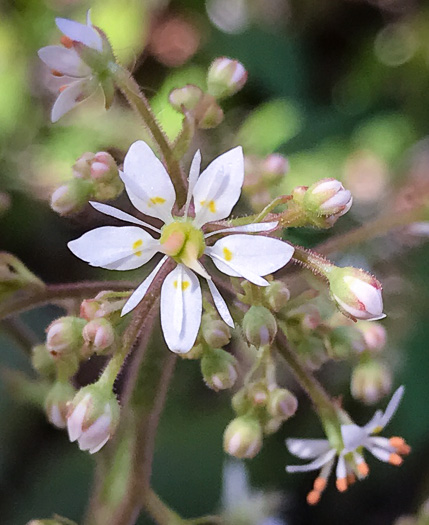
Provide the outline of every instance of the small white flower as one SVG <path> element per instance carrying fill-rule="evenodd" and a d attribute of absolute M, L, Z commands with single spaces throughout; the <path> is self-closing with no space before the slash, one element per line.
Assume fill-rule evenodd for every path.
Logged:
<path fill-rule="evenodd" d="M 52 122 L 56 122 L 76 105 L 95 92 L 99 84 L 97 76 L 89 65 L 84 62 L 73 46 L 74 41 L 100 53 L 103 49 L 103 41 L 100 34 L 91 23 L 89 11 L 86 25 L 71 20 L 60 18 L 56 18 L 56 25 L 64 35 L 61 40 L 63 46 L 46 46 L 37 51 L 40 58 L 52 71 L 55 76 L 64 76 L 64 82 L 60 89 L 60 93 L 52 109 L 51 116 Z"/>
<path fill-rule="evenodd" d="M 333 447 L 327 439 L 290 439 L 286 440 L 287 447 L 292 454 L 302 459 L 312 459 L 310 463 L 298 466 L 287 466 L 286 470 L 290 473 L 311 471 L 321 469 L 319 474 L 314 483 L 313 490 L 307 495 L 308 504 L 316 504 L 326 486 L 328 478 L 338 457 L 336 469 L 336 485 L 338 490 L 342 492 L 355 481 L 356 476 L 360 479 L 366 477 L 369 472 L 369 468 L 364 459 L 363 449 L 367 450 L 379 460 L 398 466 L 403 462 L 401 455 L 406 455 L 410 452 L 410 448 L 401 437 L 384 438 L 377 435 L 390 421 L 397 409 L 404 392 L 404 387 L 400 386 L 394 393 L 384 413 L 378 409 L 372 419 L 365 425 L 361 427 L 355 424 L 349 424 L 341 425 L 342 446 L 338 449 Z"/>
<path fill-rule="evenodd" d="M 228 276 L 241 277 L 259 286 L 266 286 L 270 283 L 262 277 L 283 267 L 291 258 L 294 250 L 292 246 L 277 239 L 264 236 L 254 236 L 242 234 L 269 231 L 276 227 L 277 223 L 261 223 L 235 227 L 205 234 L 200 228 L 205 224 L 227 218 L 240 195 L 244 174 L 242 148 L 238 147 L 227 152 L 215 159 L 199 176 L 201 157 L 197 151 L 190 169 L 188 194 L 183 217 L 173 217 L 172 212 L 176 197 L 173 185 L 163 165 L 144 141 L 137 141 L 130 148 L 124 160 L 124 172 L 120 174 L 131 202 L 142 213 L 162 220 L 166 225 L 160 230 L 126 213 L 104 204 L 92 203 L 93 207 L 103 213 L 139 226 L 103 227 L 90 231 L 68 245 L 71 251 L 78 257 L 92 265 L 114 270 L 128 270 L 138 268 L 145 264 L 158 252 L 166 254 L 150 274 L 134 292 L 122 309 L 122 316 L 134 309 L 143 298 L 157 274 L 170 256 L 178 265 L 164 280 L 161 291 L 161 323 L 167 345 L 173 352 L 186 353 L 191 349 L 196 339 L 201 321 L 202 297 L 200 285 L 196 273 L 206 279 L 216 307 L 223 320 L 230 326 L 235 326 L 226 304 L 200 260 L 203 255 L 210 257 L 217 268 Z M 207 246 L 206 242 L 211 236 L 220 233 L 235 233 L 217 241 L 213 246 Z M 161 234 L 157 240 L 144 230 L 142 226 Z M 194 203 L 195 218 L 188 217 L 192 198 Z"/>

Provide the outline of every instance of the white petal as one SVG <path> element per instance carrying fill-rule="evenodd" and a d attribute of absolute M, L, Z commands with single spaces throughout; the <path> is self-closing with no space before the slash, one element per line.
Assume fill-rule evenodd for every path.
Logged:
<path fill-rule="evenodd" d="M 336 469 L 336 475 L 337 479 L 342 479 L 346 478 L 347 474 L 346 462 L 342 454 L 338 457 L 338 461 Z"/>
<path fill-rule="evenodd" d="M 374 429 L 381 426 L 381 421 L 383 416 L 383 412 L 381 410 L 377 410 L 374 414 L 372 418 L 370 420 L 364 427 L 368 434 L 371 434 L 373 430 Z"/>
<path fill-rule="evenodd" d="M 196 227 L 202 226 L 205 223 L 225 218 L 229 216 L 240 195 L 244 177 L 244 164 L 242 148 L 237 147 L 217 157 L 201 174 L 194 188 L 193 195 L 196 215 L 195 220 Z"/>
<path fill-rule="evenodd" d="M 110 436 L 111 414 L 109 413 L 105 413 L 98 417 L 95 422 L 91 425 L 83 432 L 78 441 L 80 450 L 89 450 L 93 453 L 99 450 L 106 443 Z"/>
<path fill-rule="evenodd" d="M 219 314 L 226 324 L 233 328 L 234 328 L 234 322 L 232 318 L 226 303 L 215 285 L 212 280 L 207 280 L 208 285 L 213 298 L 214 303 Z"/>
<path fill-rule="evenodd" d="M 60 93 L 53 106 L 51 113 L 51 121 L 56 122 L 64 115 L 85 99 L 89 97 L 97 88 L 97 84 L 91 79 L 86 78 L 71 83 Z"/>
<path fill-rule="evenodd" d="M 290 473 L 303 472 L 317 470 L 322 467 L 326 464 L 336 455 L 336 450 L 332 449 L 327 452 L 316 459 L 312 462 L 304 465 L 295 466 L 295 465 L 286 467 L 286 471 Z"/>
<path fill-rule="evenodd" d="M 152 230 L 158 233 L 162 233 L 159 229 L 145 222 L 138 219 L 127 213 L 120 210 L 109 205 L 104 204 L 92 201 L 89 201 L 90 205 L 95 209 L 100 212 L 106 215 L 125 221 L 140 225 Z"/>
<path fill-rule="evenodd" d="M 90 398 L 90 394 L 87 394 L 77 405 L 72 412 L 68 417 L 67 422 L 67 427 L 68 431 L 69 439 L 72 442 L 76 441 L 82 434 L 82 427 L 88 406 L 88 402 Z"/>
<path fill-rule="evenodd" d="M 195 274 L 183 265 L 179 264 L 166 278 L 162 286 L 161 293 L 161 324 L 165 340 L 170 350 L 177 353 L 186 353 L 191 349 L 195 342 L 201 322 L 202 306 L 202 298 L 200 285 L 198 279 Z M 174 321 L 175 316 L 179 316 L 181 320 L 181 326 L 177 327 Z M 181 286 L 178 285 L 181 279 Z"/>
<path fill-rule="evenodd" d="M 388 424 L 395 413 L 403 396 L 404 392 L 404 386 L 400 386 L 395 392 L 392 397 L 381 419 L 380 423 L 382 428 L 383 428 Z"/>
<path fill-rule="evenodd" d="M 389 462 L 389 457 L 390 459 L 391 452 L 382 448 L 380 448 L 371 445 L 366 447 L 375 457 L 381 461 L 385 462 Z"/>
<path fill-rule="evenodd" d="M 201 154 L 199 149 L 195 154 L 191 164 L 188 180 L 187 200 L 186 200 L 184 216 L 187 217 L 190 203 L 192 198 L 194 188 L 199 176 L 201 163 Z"/>
<path fill-rule="evenodd" d="M 135 308 L 140 302 L 143 298 L 157 274 L 160 270 L 164 263 L 167 261 L 168 257 L 164 256 L 159 262 L 152 271 L 133 293 L 125 304 L 121 312 L 121 316 L 125 315 Z"/>
<path fill-rule="evenodd" d="M 82 78 L 91 75 L 91 70 L 81 59 L 74 49 L 70 49 L 60 46 L 47 46 L 39 49 L 38 54 L 39 58 L 52 70 L 54 70 L 68 76 Z"/>
<path fill-rule="evenodd" d="M 317 457 L 327 452 L 331 447 L 327 439 L 297 439 L 291 438 L 286 440 L 286 444 L 288 449 L 290 453 L 302 459 L 312 459 Z"/>
<path fill-rule="evenodd" d="M 155 155 L 149 146 L 144 141 L 138 141 L 132 144 L 124 160 L 124 173 L 119 173 L 125 185 L 128 196 L 135 207 L 144 214 L 158 218 L 169 223 L 172 219 L 171 212 L 174 205 L 176 196 L 174 188 L 170 178 L 162 163 Z"/>
<path fill-rule="evenodd" d="M 76 256 L 94 266 L 101 267 L 113 270 L 128 270 L 137 268 L 148 262 L 157 252 L 159 245 L 158 241 L 152 238 L 147 232 L 140 228 L 132 226 L 117 227 L 111 226 L 104 226 L 90 231 L 86 233 L 79 238 L 68 243 L 68 247 Z"/>
<path fill-rule="evenodd" d="M 204 238 L 208 238 L 214 235 L 224 233 L 255 233 L 269 231 L 274 229 L 278 224 L 277 220 L 276 222 L 258 223 L 251 224 L 234 227 L 217 230 L 204 235 Z"/>
<path fill-rule="evenodd" d="M 353 424 L 346 425 L 341 425 L 341 432 L 344 445 L 344 450 L 347 452 L 354 450 L 363 445 L 368 437 L 368 431 L 363 427 Z"/>
<path fill-rule="evenodd" d="M 102 52 L 102 40 L 100 34 L 92 27 L 75 21 L 62 18 L 56 18 L 56 24 L 62 33 L 74 41 L 80 42 L 87 46 Z"/>
<path fill-rule="evenodd" d="M 231 235 L 217 241 L 213 247 L 206 248 L 206 253 L 212 258 L 214 263 L 220 271 L 232 276 L 241 276 L 258 285 L 265 286 L 269 283 L 261 277 L 271 273 L 284 266 L 292 257 L 294 250 L 292 246 L 282 241 L 268 237 L 238 234 L 236 235 Z"/>

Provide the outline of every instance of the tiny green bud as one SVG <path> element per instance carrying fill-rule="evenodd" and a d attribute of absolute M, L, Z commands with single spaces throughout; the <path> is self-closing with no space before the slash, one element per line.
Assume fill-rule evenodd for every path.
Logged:
<path fill-rule="evenodd" d="M 254 406 L 265 406 L 267 402 L 268 398 L 268 390 L 265 382 L 262 381 L 251 385 L 248 389 L 248 396 Z"/>
<path fill-rule="evenodd" d="M 262 306 L 257 306 L 253 305 L 246 313 L 243 319 L 243 330 L 246 338 L 249 343 L 257 347 L 268 345 L 272 343 L 277 332 L 277 324 L 275 319 L 271 312 L 266 308 Z"/>
<path fill-rule="evenodd" d="M 76 213 L 82 210 L 87 203 L 94 190 L 94 181 L 76 178 L 69 181 L 55 190 L 51 197 L 51 208 L 61 215 L 68 215 Z"/>
<path fill-rule="evenodd" d="M 228 344 L 230 340 L 231 336 L 230 330 L 227 324 L 219 319 L 213 319 L 212 315 L 204 314 L 203 317 L 201 327 L 202 331 L 202 335 L 208 345 L 214 348 L 220 348 Z"/>
<path fill-rule="evenodd" d="M 271 310 L 277 312 L 281 310 L 286 305 L 290 298 L 290 292 L 286 284 L 280 281 L 273 281 L 267 286 L 263 289 L 264 296 L 267 303 Z"/>
<path fill-rule="evenodd" d="M 360 400 L 369 405 L 376 403 L 390 392 L 392 384 L 392 376 L 390 370 L 381 362 L 373 360 L 369 360 L 360 364 L 353 369 L 351 381 L 351 392 L 354 398 Z"/>
<path fill-rule="evenodd" d="M 34 369 L 41 375 L 45 377 L 54 377 L 56 370 L 55 362 L 53 357 L 45 345 L 41 344 L 36 346 L 32 348 L 31 362 Z"/>
<path fill-rule="evenodd" d="M 247 412 L 251 409 L 252 405 L 249 399 L 248 394 L 246 388 L 242 388 L 237 391 L 235 395 L 233 396 L 231 401 L 233 410 L 239 415 L 245 414 Z"/>
<path fill-rule="evenodd" d="M 84 179 L 91 179 L 91 166 L 93 159 L 94 161 L 95 154 L 91 152 L 86 152 L 80 156 L 76 161 L 72 167 L 72 173 L 75 178 Z"/>
<path fill-rule="evenodd" d="M 237 379 L 236 360 L 231 354 L 221 349 L 210 349 L 205 351 L 201 360 L 201 370 L 204 380 L 208 387 L 216 391 L 227 389 L 232 387 Z"/>
<path fill-rule="evenodd" d="M 345 214 L 350 208 L 352 204 L 352 197 L 350 191 L 344 189 L 343 185 L 338 180 L 331 178 L 327 178 L 319 181 L 309 187 L 305 194 L 303 201 L 304 208 L 310 213 L 319 216 L 334 216 L 339 217 Z"/>
<path fill-rule="evenodd" d="M 363 352 L 366 348 L 365 342 L 361 332 L 354 326 L 340 326 L 333 328 L 329 335 L 329 341 L 328 345 L 330 358 L 339 359 L 345 359 L 349 357 L 351 353 L 359 354 Z"/>
<path fill-rule="evenodd" d="M 284 418 L 270 418 L 264 425 L 263 430 L 265 435 L 270 435 L 275 433 L 278 431 L 285 420 Z"/>
<path fill-rule="evenodd" d="M 273 418 L 277 418 L 283 420 L 288 419 L 294 415 L 298 407 L 298 403 L 297 399 L 289 390 L 281 388 L 276 388 L 270 392 L 267 407 L 268 411 Z"/>
<path fill-rule="evenodd" d="M 67 424 L 68 405 L 75 395 L 76 391 L 70 383 L 57 381 L 48 393 L 45 403 L 45 410 L 49 421 L 55 426 L 59 428 L 65 428 Z"/>
<path fill-rule="evenodd" d="M 83 338 L 82 331 L 86 323 L 84 319 L 72 316 L 65 316 L 67 317 L 62 317 L 52 322 L 47 329 L 47 334 L 46 345 L 49 351 L 54 358 L 60 358 L 62 355 L 74 353 L 80 350 L 84 342 Z"/>
<path fill-rule="evenodd" d="M 251 458 L 255 457 L 262 447 L 263 437 L 261 425 L 257 419 L 246 415 L 245 416 L 241 416 L 231 421 L 225 430 L 224 435 L 224 451 L 237 458 Z"/>
<path fill-rule="evenodd" d="M 208 71 L 207 80 L 208 92 L 216 98 L 223 98 L 231 96 L 243 88 L 247 80 L 247 71 L 239 61 L 230 59 L 226 57 L 221 57 L 214 60 Z"/>
<path fill-rule="evenodd" d="M 325 346 L 323 342 L 320 338 L 316 337 L 308 336 L 302 340 L 297 343 L 297 350 L 300 361 L 310 370 L 317 370 L 327 361 L 328 357 L 326 353 Z"/>
<path fill-rule="evenodd" d="M 196 108 L 203 96 L 203 91 L 199 87 L 189 84 L 181 88 L 177 88 L 172 90 L 169 95 L 169 102 L 177 111 L 182 112 L 187 112 L 192 111 Z"/>

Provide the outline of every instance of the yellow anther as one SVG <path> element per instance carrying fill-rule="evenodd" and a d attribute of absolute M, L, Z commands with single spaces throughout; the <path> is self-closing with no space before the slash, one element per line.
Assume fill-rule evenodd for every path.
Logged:
<path fill-rule="evenodd" d="M 143 241 L 140 239 L 133 243 L 132 248 L 135 253 L 135 255 L 140 257 L 142 255 L 142 251 L 138 249 L 141 248 L 143 244 Z"/>
<path fill-rule="evenodd" d="M 182 283 L 181 287 L 182 291 L 184 291 L 189 287 L 190 283 L 189 281 L 182 281 Z M 177 289 L 178 285 L 178 281 L 176 279 L 173 284 L 175 289 Z"/>
<path fill-rule="evenodd" d="M 164 198 L 158 196 L 150 198 L 149 206 L 154 205 L 161 204 L 165 203 L 166 200 Z"/>
<path fill-rule="evenodd" d="M 224 259 L 227 261 L 231 261 L 233 257 L 233 255 L 231 251 L 226 247 L 223 248 Z"/>

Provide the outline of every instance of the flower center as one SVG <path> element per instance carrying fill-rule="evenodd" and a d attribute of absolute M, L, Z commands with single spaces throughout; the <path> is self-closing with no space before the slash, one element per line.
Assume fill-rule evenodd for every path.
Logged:
<path fill-rule="evenodd" d="M 162 228 L 160 242 L 162 246 L 163 252 L 173 258 L 176 262 L 184 264 L 192 268 L 195 262 L 203 255 L 205 248 L 204 236 L 201 230 L 194 227 L 192 223 L 188 221 L 175 220 L 174 222 L 167 224 Z"/>

